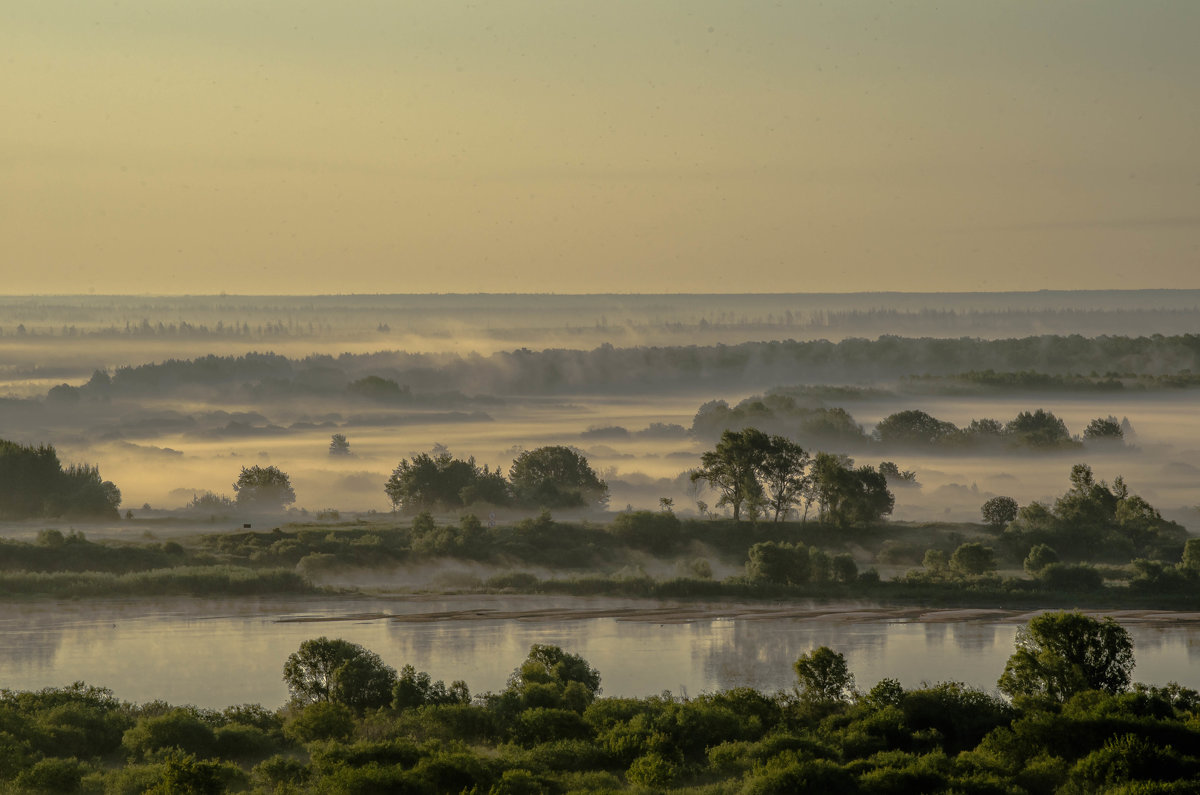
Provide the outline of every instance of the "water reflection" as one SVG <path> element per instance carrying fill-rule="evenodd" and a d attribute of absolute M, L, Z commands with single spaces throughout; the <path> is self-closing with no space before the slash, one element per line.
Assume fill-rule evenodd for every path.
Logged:
<path fill-rule="evenodd" d="M 534 643 L 556 644 L 585 657 L 600 670 L 606 695 L 645 695 L 668 690 L 687 695 L 747 685 L 769 691 L 792 688 L 794 659 L 822 644 L 844 653 L 861 689 L 867 689 L 884 676 L 898 679 L 906 686 L 954 679 L 991 689 L 1002 671 L 1023 616 L 1002 613 L 868 609 L 850 609 L 644 603 L 628 600 L 466 596 L 439 598 L 399 598 L 122 601 L 12 604 L 0 621 L 0 682 L 13 689 L 33 689 L 80 680 L 111 688 L 122 698 L 141 702 L 157 698 L 212 707 L 253 701 L 275 707 L 287 698 L 280 672 L 285 659 L 305 639 L 320 636 L 342 637 L 375 650 L 393 667 L 410 664 L 440 679 L 465 679 L 476 692 L 500 689 Z M 1172 680 L 1193 688 L 1200 685 L 1192 666 L 1200 655 L 1200 623 L 1141 621 L 1132 616 L 1127 624 L 1135 643 L 1137 680 L 1160 685 Z"/>

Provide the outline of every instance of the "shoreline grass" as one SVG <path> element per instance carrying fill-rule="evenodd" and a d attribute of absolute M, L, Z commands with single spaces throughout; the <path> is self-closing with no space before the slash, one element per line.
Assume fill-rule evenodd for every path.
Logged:
<path fill-rule="evenodd" d="M 285 569 L 255 569 L 237 566 L 219 565 L 175 567 L 117 574 L 102 572 L 0 572 L 0 598 L 28 598 L 50 597 L 61 598 L 123 596 L 211 595 L 238 596 L 283 593 L 320 593 L 324 591 L 293 570 Z"/>

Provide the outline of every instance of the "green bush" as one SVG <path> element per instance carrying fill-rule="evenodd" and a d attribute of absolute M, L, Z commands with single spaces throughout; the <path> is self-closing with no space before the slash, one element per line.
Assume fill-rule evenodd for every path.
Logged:
<path fill-rule="evenodd" d="M 266 757 L 278 750 L 279 743 L 260 728 L 236 723 L 232 723 L 217 728 L 214 733 L 215 739 L 214 754 L 223 759 L 245 759 Z"/>
<path fill-rule="evenodd" d="M 284 724 L 283 731 L 286 737 L 298 742 L 307 743 L 319 740 L 344 739 L 354 733 L 355 725 L 353 714 L 349 708 L 339 703 L 321 701 L 306 706 Z"/>
<path fill-rule="evenodd" d="M 183 709 L 173 709 L 164 715 L 141 718 L 135 726 L 124 733 L 122 743 L 134 758 L 142 758 L 157 751 L 173 749 L 203 757 L 211 755 L 215 751 L 216 738 L 210 726 L 190 711 Z"/>
<path fill-rule="evenodd" d="M 670 785 L 679 775 L 680 771 L 678 766 L 658 753 L 649 753 L 636 758 L 630 766 L 626 774 L 627 779 L 633 784 L 654 789 L 661 789 Z"/>
<path fill-rule="evenodd" d="M 309 779 L 309 771 L 307 765 L 295 758 L 276 754 L 253 767 L 252 776 L 255 781 L 273 790 L 282 789 L 284 785 L 293 786 L 301 785 Z"/>
<path fill-rule="evenodd" d="M 666 555 L 675 549 L 682 540 L 682 527 L 680 521 L 673 513 L 644 511 L 619 513 L 608 526 L 607 530 L 631 548 L 645 550 L 657 555 Z"/>
<path fill-rule="evenodd" d="M 42 793 L 73 793 L 78 791 L 86 767 L 74 758 L 44 758 L 19 774 L 14 782 L 19 790 Z"/>

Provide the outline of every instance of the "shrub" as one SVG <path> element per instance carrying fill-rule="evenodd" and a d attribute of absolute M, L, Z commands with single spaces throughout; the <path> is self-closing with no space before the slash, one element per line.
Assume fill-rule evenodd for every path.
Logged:
<path fill-rule="evenodd" d="M 672 513 L 665 512 L 637 511 L 619 513 L 607 530 L 628 546 L 661 555 L 671 552 L 682 539 L 681 521 Z"/>
<path fill-rule="evenodd" d="M 636 785 L 654 789 L 661 789 L 670 785 L 678 776 L 680 772 L 678 766 L 658 753 L 651 752 L 635 759 L 630 766 L 626 774 L 629 781 Z"/>
<path fill-rule="evenodd" d="M 1059 557 L 1053 548 L 1045 544 L 1036 544 L 1030 550 L 1024 561 L 1023 567 L 1026 572 L 1032 576 L 1036 576 L 1044 569 L 1051 564 L 1059 562 Z"/>
<path fill-rule="evenodd" d="M 591 736 L 592 730 L 579 713 L 571 710 L 542 707 L 537 707 L 520 712 L 513 730 L 516 739 L 523 744 L 531 745 L 559 740 L 586 739 Z"/>
<path fill-rule="evenodd" d="M 1073 591 L 1089 591 L 1101 589 L 1103 585 L 1103 576 L 1095 567 L 1084 564 L 1074 564 L 1052 563 L 1045 566 L 1038 574 L 1038 579 L 1042 586 L 1050 590 Z"/>
<path fill-rule="evenodd" d="M 76 758 L 56 758 L 52 757 L 42 759 L 18 775 L 15 782 L 18 789 L 37 792 L 56 793 L 70 793 L 78 791 L 85 768 Z"/>
<path fill-rule="evenodd" d="M 992 549 L 977 542 L 961 544 L 954 552 L 950 559 L 950 566 L 955 572 L 967 576 L 981 575 L 996 569 L 995 555 Z"/>
<path fill-rule="evenodd" d="M 122 743 L 135 758 L 140 758 L 153 752 L 165 749 L 174 749 L 201 756 L 208 756 L 214 751 L 216 738 L 212 729 L 192 712 L 184 709 L 175 709 L 159 716 L 143 718 L 132 728 L 125 732 Z"/>
<path fill-rule="evenodd" d="M 240 759 L 266 756 L 277 750 L 278 743 L 260 728 L 236 723 L 232 723 L 215 729 L 215 754 L 224 759 Z"/>
<path fill-rule="evenodd" d="M 316 702 L 306 706 L 294 717 L 284 725 L 284 735 L 303 744 L 317 740 L 345 739 L 354 732 L 355 726 L 353 715 L 349 708 L 341 704 L 332 702 Z"/>
<path fill-rule="evenodd" d="M 303 784 L 309 777 L 308 768 L 299 760 L 291 757 L 276 755 L 265 760 L 253 768 L 252 775 L 255 780 L 262 783 L 275 790 L 282 789 L 282 785 L 289 785 L 293 786 Z"/>

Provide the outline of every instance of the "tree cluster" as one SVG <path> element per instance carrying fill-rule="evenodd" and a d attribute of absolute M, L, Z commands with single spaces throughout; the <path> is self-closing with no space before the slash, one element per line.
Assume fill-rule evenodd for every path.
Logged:
<path fill-rule="evenodd" d="M 851 458 L 824 453 L 811 456 L 796 443 L 782 436 L 767 434 L 755 428 L 724 431 L 715 448 L 701 454 L 701 466 L 690 474 L 692 481 L 705 483 L 719 494 L 717 506 L 730 506 L 734 521 L 740 520 L 744 509 L 751 519 L 769 515 L 775 522 L 784 521 L 803 503 L 805 518 L 813 505 L 817 506 L 819 520 L 843 526 L 876 521 L 893 510 L 894 497 L 888 489 L 886 476 L 869 466 L 854 467 Z"/>
<path fill-rule="evenodd" d="M 1034 411 L 1024 411 L 1005 423 L 990 418 L 976 419 L 962 429 L 949 422 L 939 420 L 920 410 L 906 410 L 889 415 L 878 423 L 872 434 L 873 438 L 885 446 L 902 448 L 966 449 L 982 447 L 1054 450 L 1080 447 L 1082 443 L 1071 434 L 1064 421 L 1050 412 L 1040 408 Z M 1083 439 L 1089 442 L 1122 441 L 1124 433 L 1121 424 L 1111 417 L 1093 419 L 1084 432 Z"/>
<path fill-rule="evenodd" d="M 457 510 L 473 505 L 505 506 L 514 505 L 530 508 L 580 508 L 602 506 L 608 498 L 608 487 L 578 451 L 564 446 L 548 446 L 522 452 L 513 460 L 507 479 L 500 470 L 477 465 L 474 458 L 457 459 L 445 448 L 440 446 L 429 453 L 422 453 L 400 462 L 385 485 L 385 490 L 394 507 L 408 512 Z"/>
<path fill-rule="evenodd" d="M 97 467 L 84 464 L 73 464 L 63 468 L 53 445 L 31 446 L 0 439 L 0 518 L 19 519 L 50 517 L 117 518 L 121 497 L 120 490 L 110 481 L 103 480 Z"/>
<path fill-rule="evenodd" d="M 1103 481 L 1097 481 L 1090 466 L 1081 463 L 1073 466 L 1070 475 L 1071 488 L 1057 499 L 1052 506 L 1037 502 L 1021 507 L 1000 536 L 1000 542 L 1014 559 L 1023 560 L 1037 544 L 1047 545 L 1065 559 L 1123 562 L 1139 557 L 1179 559 L 1186 536 L 1185 528 L 1166 519 L 1144 499 L 1130 492 L 1122 477 L 1117 477 L 1111 486 Z"/>

